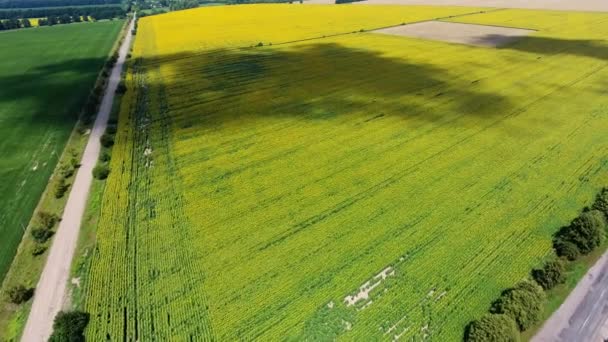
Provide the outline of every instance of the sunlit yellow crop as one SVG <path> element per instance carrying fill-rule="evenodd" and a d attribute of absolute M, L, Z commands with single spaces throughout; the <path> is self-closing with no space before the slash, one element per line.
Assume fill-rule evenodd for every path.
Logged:
<path fill-rule="evenodd" d="M 608 15 L 513 10 L 479 13 L 480 9 L 383 6 L 252 5 L 203 8 L 143 18 L 139 23 L 106 193 L 89 277 L 83 284 L 87 291 L 86 310 L 91 313 L 88 339 L 262 341 L 295 340 L 409 340 L 459 341 L 468 322 L 484 313 L 501 291 L 519 281 L 551 251 L 551 235 L 588 203 L 601 186 L 608 184 L 606 154 L 608 147 L 608 98 L 605 94 L 608 53 Z M 370 29 L 435 18 L 537 29 L 535 34 L 505 47 L 494 49 L 374 34 Z"/>

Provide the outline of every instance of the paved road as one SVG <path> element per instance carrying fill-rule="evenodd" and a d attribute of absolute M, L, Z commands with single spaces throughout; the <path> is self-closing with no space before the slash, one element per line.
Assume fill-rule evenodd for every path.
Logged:
<path fill-rule="evenodd" d="M 128 32 L 119 51 L 119 58 L 111 73 L 106 91 L 82 158 L 81 165 L 74 182 L 60 223 L 57 231 L 44 269 L 36 289 L 31 310 L 22 338 L 22 342 L 40 342 L 47 341 L 52 331 L 53 320 L 57 313 L 62 309 L 65 302 L 72 260 L 77 244 L 82 217 L 84 213 L 91 184 L 93 179 L 92 170 L 96 164 L 101 149 L 100 138 L 106 128 L 114 97 L 115 91 L 119 82 L 123 65 L 133 36 Z M 133 27 L 134 22 L 130 23 L 129 32 Z"/>
<path fill-rule="evenodd" d="M 531 342 L 570 342 L 574 341 L 589 342 L 601 342 L 608 337 L 608 253 L 605 253 L 602 257 L 588 272 L 560 307 L 544 325 L 537 335 L 533 338 Z"/>

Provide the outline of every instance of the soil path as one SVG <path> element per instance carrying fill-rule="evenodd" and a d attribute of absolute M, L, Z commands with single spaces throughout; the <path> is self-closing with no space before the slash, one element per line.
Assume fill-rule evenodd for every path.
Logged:
<path fill-rule="evenodd" d="M 57 313 L 62 310 L 65 302 L 72 261 L 77 244 L 81 222 L 86 206 L 89 190 L 93 179 L 92 170 L 97 162 L 101 147 L 100 138 L 105 131 L 111 110 L 116 89 L 121 77 L 124 61 L 129 49 L 132 38 L 131 32 L 135 21 L 131 21 L 129 29 L 119 50 L 119 57 L 111 73 L 107 87 L 100 108 L 81 161 L 81 165 L 71 189 L 62 219 L 57 230 L 48 258 L 36 288 L 32 306 L 21 341 L 27 342 L 38 341 L 47 341 L 52 331 L 53 320 Z"/>

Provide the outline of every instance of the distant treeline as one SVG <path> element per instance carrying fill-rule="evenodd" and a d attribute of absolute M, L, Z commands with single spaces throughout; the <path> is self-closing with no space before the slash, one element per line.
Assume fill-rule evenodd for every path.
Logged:
<path fill-rule="evenodd" d="M 335 4 L 342 4 L 356 2 L 361 1 L 365 1 L 363 0 L 335 0 Z"/>
<path fill-rule="evenodd" d="M 42 18 L 68 16 L 71 17 L 89 16 L 95 19 L 108 19 L 116 17 L 122 17 L 126 12 L 124 8 L 120 6 L 88 6 L 86 7 L 75 7 L 53 8 L 29 9 L 0 10 L 0 19 L 12 19 L 35 18 Z"/>
<path fill-rule="evenodd" d="M 12 9 L 17 8 L 27 8 L 50 7 L 66 7 L 71 6 L 94 5 L 121 4 L 122 0 L 0 0 L 0 8 Z"/>
<path fill-rule="evenodd" d="M 30 20 L 26 19 L 21 20 L 17 19 L 10 19 L 8 20 L 0 20 L 0 31 L 16 29 L 21 28 L 25 28 L 32 27 Z"/>

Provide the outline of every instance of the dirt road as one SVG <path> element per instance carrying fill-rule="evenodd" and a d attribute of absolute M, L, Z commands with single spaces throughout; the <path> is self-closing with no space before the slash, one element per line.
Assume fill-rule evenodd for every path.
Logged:
<path fill-rule="evenodd" d="M 86 205 L 89 191 L 93 179 L 92 170 L 97 162 L 101 147 L 100 138 L 106 128 L 116 89 L 121 77 L 121 72 L 132 38 L 130 31 L 135 23 L 131 21 L 128 32 L 119 50 L 119 58 L 113 69 L 93 128 L 83 155 L 80 168 L 71 189 L 64 213 L 56 234 L 44 269 L 36 289 L 30 314 L 21 340 L 25 342 L 38 342 L 47 341 L 52 331 L 53 320 L 57 313 L 62 309 L 65 302 L 72 260 L 77 244 L 81 222 Z"/>

